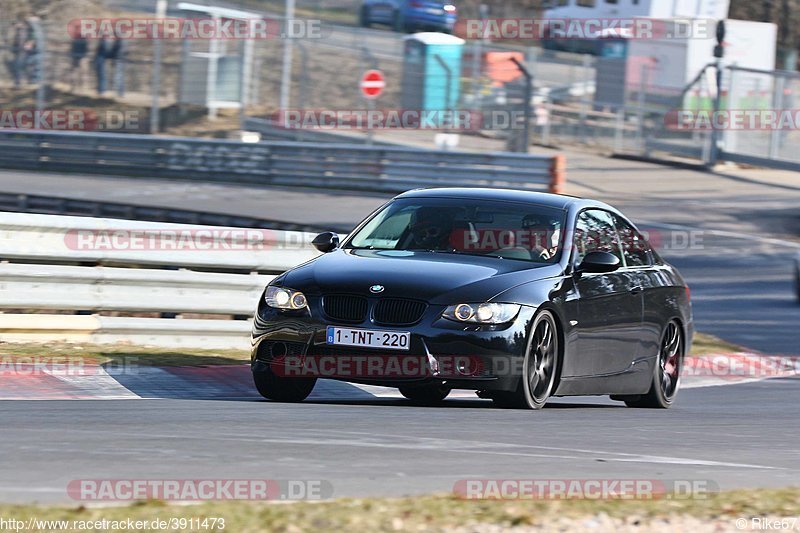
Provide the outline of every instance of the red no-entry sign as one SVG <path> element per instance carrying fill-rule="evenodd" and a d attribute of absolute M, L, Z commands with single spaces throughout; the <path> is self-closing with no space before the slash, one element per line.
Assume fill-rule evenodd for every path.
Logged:
<path fill-rule="evenodd" d="M 386 85 L 382 71 L 372 69 L 365 72 L 362 77 L 359 86 L 364 97 L 370 99 L 375 99 L 381 95 Z"/>

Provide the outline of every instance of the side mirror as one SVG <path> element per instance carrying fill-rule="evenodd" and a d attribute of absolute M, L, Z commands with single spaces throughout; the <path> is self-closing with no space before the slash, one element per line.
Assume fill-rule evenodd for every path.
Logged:
<path fill-rule="evenodd" d="M 338 234 L 334 232 L 323 232 L 313 239 L 311 244 L 319 251 L 323 253 L 328 253 L 338 248 L 340 240 Z"/>
<path fill-rule="evenodd" d="M 615 271 L 620 267 L 620 261 L 618 257 L 608 252 L 600 251 L 594 251 L 586 254 L 583 260 L 576 270 L 580 273 L 607 273 Z"/>

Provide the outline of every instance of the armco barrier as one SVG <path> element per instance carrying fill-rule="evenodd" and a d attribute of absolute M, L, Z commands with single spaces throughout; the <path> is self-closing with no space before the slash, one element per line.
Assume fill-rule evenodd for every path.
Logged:
<path fill-rule="evenodd" d="M 288 142 L 243 143 L 238 141 L 140 135 L 0 129 L 0 167 L 48 171 L 137 176 L 227 182 L 339 188 L 383 192 L 401 192 L 411 188 L 434 186 L 509 186 L 556 192 L 563 183 L 563 163 L 557 163 L 554 157 L 522 154 L 450 152 L 390 146 L 367 146 L 351 144 Z M 560 177 L 555 174 L 561 168 Z"/>
<path fill-rule="evenodd" d="M 248 344 L 249 321 L 220 319 L 214 315 L 238 317 L 251 315 L 266 284 L 278 273 L 320 255 L 309 244 L 313 234 L 296 232 L 129 221 L 125 220 L 0 212 L 0 340 L 7 342 L 36 341 L 129 342 L 167 347 L 245 348 Z M 168 250 L 131 245 L 131 235 L 190 236 L 189 243 L 199 235 L 222 235 L 224 245 L 210 249 L 189 246 Z M 208 315 L 209 319 L 140 318 L 129 316 L 99 316 L 107 312 L 134 314 Z M 95 315 L 45 314 L 65 311 L 88 312 Z M 79 233 L 85 242 L 80 246 Z"/>
<path fill-rule="evenodd" d="M 175 348 L 236 349 L 248 349 L 249 343 L 250 321 L 239 320 L 171 319 L 104 316 L 92 315 L 0 314 L 0 337 L 5 342 L 13 343 L 28 342 L 63 342 L 104 344 L 119 343 Z"/>
<path fill-rule="evenodd" d="M 77 236 L 99 234 L 112 236 L 117 232 L 177 232 L 220 231 L 226 229 L 219 227 L 123 220 L 114 219 L 0 212 L 0 260 L 45 264 L 76 264 L 94 266 L 123 266 L 189 268 L 200 270 L 214 270 L 219 272 L 278 273 L 319 255 L 309 244 L 314 234 L 301 232 L 254 229 L 228 228 L 239 232 L 247 231 L 247 241 L 237 242 L 233 249 L 195 250 L 185 248 L 177 249 L 141 249 L 134 246 L 122 248 L 113 244 L 104 247 L 99 240 L 96 246 L 81 246 Z M 233 243 L 236 235 L 229 235 L 228 239 Z"/>
<path fill-rule="evenodd" d="M 10 211 L 20 213 L 33 213 L 61 215 L 87 216 L 105 218 L 118 218 L 131 220 L 214 226 L 224 226 L 312 232 L 329 231 L 330 227 L 321 228 L 316 226 L 229 214 L 112 202 L 37 195 L 0 192 L 0 211 Z"/>

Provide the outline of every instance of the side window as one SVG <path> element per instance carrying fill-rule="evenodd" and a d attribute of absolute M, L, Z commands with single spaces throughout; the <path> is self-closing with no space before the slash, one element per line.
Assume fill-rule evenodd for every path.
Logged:
<path fill-rule="evenodd" d="M 588 252 L 603 251 L 611 253 L 619 258 L 622 264 L 623 260 L 619 239 L 610 213 L 596 209 L 591 209 L 583 212 L 578 217 L 575 230 L 574 243 L 576 254 L 575 264 L 579 264 Z"/>
<path fill-rule="evenodd" d="M 613 215 L 618 234 L 621 240 L 623 253 L 627 266 L 646 266 L 650 265 L 650 247 L 646 239 L 627 222 L 619 216 Z"/>

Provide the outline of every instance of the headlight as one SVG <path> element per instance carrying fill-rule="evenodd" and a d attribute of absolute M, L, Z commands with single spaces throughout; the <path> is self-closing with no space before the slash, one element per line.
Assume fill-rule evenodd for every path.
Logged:
<path fill-rule="evenodd" d="M 275 286 L 268 286 L 264 298 L 268 306 L 275 308 L 297 310 L 307 308 L 307 302 L 306 298 L 302 292 Z"/>
<path fill-rule="evenodd" d="M 495 303 L 484 303 L 474 304 L 462 303 L 456 305 L 450 306 L 443 312 L 442 317 L 458 322 L 462 322 L 484 324 L 499 324 L 511 321 L 517 316 L 521 306 L 517 304 Z"/>

